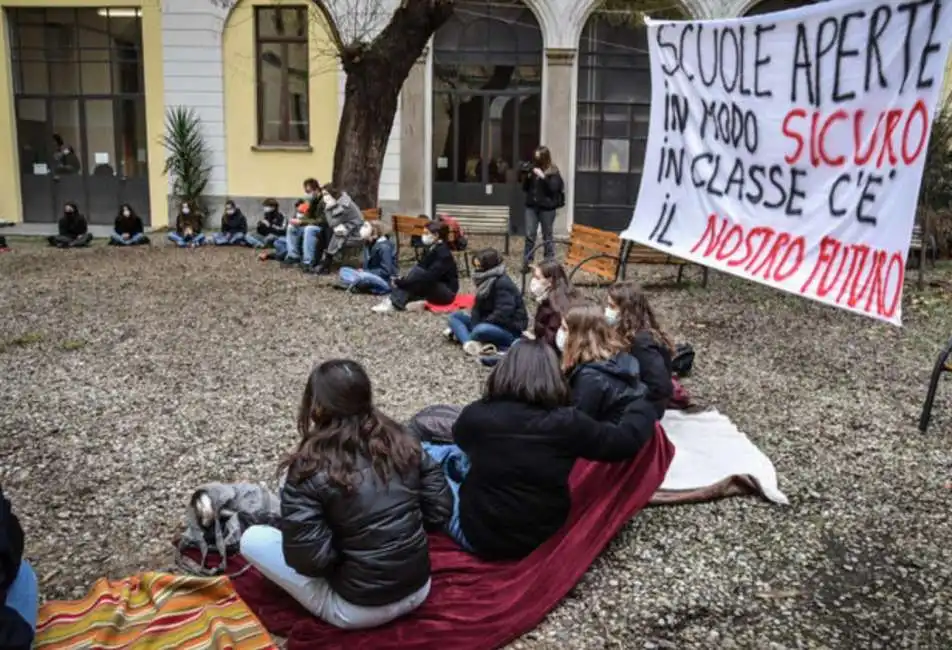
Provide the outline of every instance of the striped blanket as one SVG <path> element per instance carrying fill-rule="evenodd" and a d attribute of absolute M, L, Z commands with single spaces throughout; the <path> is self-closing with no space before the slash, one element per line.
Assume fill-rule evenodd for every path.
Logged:
<path fill-rule="evenodd" d="M 115 581 L 99 579 L 85 598 L 77 601 L 54 601 L 45 604 L 40 610 L 34 649 L 46 650 L 113 649 L 117 648 L 194 650 L 203 649 L 257 650 L 278 648 L 257 618 L 237 595 L 229 579 L 225 577 L 207 578 L 149 572 Z"/>

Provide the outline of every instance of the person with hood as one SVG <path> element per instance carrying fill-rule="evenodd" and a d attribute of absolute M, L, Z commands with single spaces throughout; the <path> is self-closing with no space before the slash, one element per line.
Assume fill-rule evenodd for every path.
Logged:
<path fill-rule="evenodd" d="M 453 303 L 459 288 L 458 267 L 448 242 L 450 235 L 449 225 L 437 219 L 427 224 L 425 232 L 422 237 L 424 252 L 419 262 L 404 276 L 394 280 L 394 289 L 388 298 L 372 308 L 375 313 L 388 313 L 394 311 L 423 311 L 427 301 L 439 305 L 448 305 Z"/>
<path fill-rule="evenodd" d="M 290 219 L 284 246 L 276 245 L 277 254 L 283 257 L 282 262 L 287 267 L 299 266 L 303 272 L 313 272 L 313 267 L 326 236 L 327 223 L 325 212 L 325 204 L 320 183 L 315 178 L 308 178 L 303 183 L 305 197 L 297 207 L 296 215 Z"/>
<path fill-rule="evenodd" d="M 220 232 L 214 235 L 212 241 L 217 246 L 234 246 L 236 245 L 245 246 L 249 245 L 246 239 L 248 226 L 246 217 L 232 199 L 225 202 L 225 207 L 221 222 Z"/>
<path fill-rule="evenodd" d="M 327 227 L 330 233 L 315 272 L 322 275 L 329 273 L 333 259 L 341 252 L 349 240 L 356 238 L 363 223 L 363 216 L 360 209 L 347 193 L 331 185 L 325 185 L 322 189 L 325 214 L 327 218 Z"/>
<path fill-rule="evenodd" d="M 204 245 L 206 241 L 206 237 L 202 231 L 203 219 L 201 213 L 197 212 L 187 201 L 182 201 L 175 223 L 175 230 L 168 233 L 168 239 L 181 248 L 193 248 Z"/>
<path fill-rule="evenodd" d="M 557 337 L 562 354 L 562 367 L 569 385 L 575 407 L 598 421 L 619 422 L 624 413 L 633 405 L 655 416 L 653 407 L 647 398 L 647 389 L 640 379 L 638 362 L 628 351 L 627 344 L 606 320 L 603 309 L 596 305 L 573 306 L 565 315 Z"/>
<path fill-rule="evenodd" d="M 506 271 L 506 267 L 501 255 L 494 248 L 486 248 L 473 256 L 473 281 L 476 286 L 475 302 L 469 315 L 462 311 L 451 314 L 448 321 L 448 337 L 462 344 L 464 352 L 472 356 L 478 356 L 507 350 L 521 335 L 528 325 L 528 313 L 521 293 Z"/>
<path fill-rule="evenodd" d="M 93 238 L 88 231 L 88 223 L 75 202 L 67 202 L 64 207 L 63 215 L 58 222 L 58 234 L 48 237 L 49 246 L 60 248 L 73 248 L 89 246 Z"/>
<path fill-rule="evenodd" d="M 362 366 L 351 360 L 339 359 L 324 362 L 311 371 L 302 397 L 297 422 L 300 440 L 295 450 L 281 463 L 287 474 L 280 495 L 280 519 L 278 527 L 257 525 L 246 529 L 240 540 L 240 553 L 248 562 L 302 605 L 310 614 L 340 629 L 366 629 L 383 625 L 418 608 L 426 600 L 432 583 L 427 531 L 440 529 L 450 518 L 453 499 L 440 466 L 423 450 L 420 441 L 375 406 L 370 379 Z"/>
<path fill-rule="evenodd" d="M 631 354 L 638 360 L 641 379 L 647 387 L 649 399 L 654 406 L 658 419 L 662 418 L 674 395 L 673 367 L 672 362 L 675 345 L 670 336 L 662 329 L 645 293 L 637 283 L 629 281 L 612 285 L 608 292 L 608 304 L 605 310 L 605 317 L 627 344 Z"/>
<path fill-rule="evenodd" d="M 36 575 L 28 562 L 23 559 L 24 543 L 24 533 L 10 503 L 3 494 L 0 487 L 0 650 L 29 650 L 33 643 L 38 612 L 38 588 Z"/>
<path fill-rule="evenodd" d="M 286 237 L 287 225 L 285 216 L 280 210 L 278 202 L 275 198 L 268 198 L 263 203 L 263 216 L 256 226 L 257 236 L 249 233 L 245 236 L 246 242 L 254 248 L 263 249 L 275 245 L 277 241 L 282 240 Z"/>
<path fill-rule="evenodd" d="M 391 280 L 399 274 L 393 245 L 383 232 L 383 224 L 379 221 L 373 221 L 362 224 L 359 233 L 364 243 L 362 268 L 342 267 L 339 274 L 339 284 L 351 291 L 379 295 L 389 294 L 392 289 Z"/>
<path fill-rule="evenodd" d="M 111 236 L 110 241 L 110 245 L 119 246 L 124 246 L 145 245 L 149 243 L 149 238 L 145 235 L 143 220 L 136 213 L 130 204 L 125 203 L 120 206 L 119 212 L 114 223 L 114 231 Z"/>

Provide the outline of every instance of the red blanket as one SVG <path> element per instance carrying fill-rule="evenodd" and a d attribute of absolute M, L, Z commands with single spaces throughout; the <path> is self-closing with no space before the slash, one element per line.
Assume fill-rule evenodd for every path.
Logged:
<path fill-rule="evenodd" d="M 656 435 L 635 460 L 623 464 L 577 462 L 571 477 L 573 500 L 569 523 L 554 537 L 528 557 L 518 562 L 488 563 L 461 551 L 444 534 L 431 535 L 432 587 L 428 601 L 413 614 L 378 629 L 350 633 L 332 627 L 310 616 L 291 598 L 251 568 L 232 580 L 238 592 L 271 633 L 288 638 L 288 650 L 345 648 L 349 650 L 487 650 L 501 647 L 536 627 L 559 602 L 574 587 L 606 545 L 631 518 L 646 505 L 661 484 L 675 451 L 659 425 Z M 237 557 L 227 565 L 230 573 L 245 565 L 244 559 Z"/>

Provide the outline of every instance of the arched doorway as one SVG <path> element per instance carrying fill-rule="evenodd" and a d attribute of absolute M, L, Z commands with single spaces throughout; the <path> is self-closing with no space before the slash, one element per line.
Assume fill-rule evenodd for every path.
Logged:
<path fill-rule="evenodd" d="M 432 152 L 434 213 L 447 212 L 466 218 L 468 212 L 478 214 L 488 206 L 510 210 L 511 223 L 520 233 L 523 226 L 521 217 L 522 193 L 518 180 L 520 164 L 531 159 L 534 149 L 540 142 L 540 100 L 543 59 L 543 41 L 540 26 L 531 10 L 519 0 L 461 0 L 456 3 L 453 17 L 435 34 L 433 43 Z"/>
<path fill-rule="evenodd" d="M 646 30 L 638 14 L 630 11 L 599 11 L 590 16 L 583 30 L 579 47 L 574 222 L 616 232 L 624 230 L 629 225 L 640 186 L 649 128 L 651 95 L 650 63 Z M 676 14 L 669 17 L 684 17 Z"/>
<path fill-rule="evenodd" d="M 826 0 L 761 0 L 748 9 L 745 15 L 748 16 L 760 15 L 817 4 Z"/>

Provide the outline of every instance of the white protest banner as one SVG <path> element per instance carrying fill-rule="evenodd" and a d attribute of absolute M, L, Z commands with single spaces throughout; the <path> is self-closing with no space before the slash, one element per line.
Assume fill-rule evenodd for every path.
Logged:
<path fill-rule="evenodd" d="M 904 273 L 932 120 L 941 91 L 952 31 L 952 0 L 834 0 L 803 8 L 749 18 L 713 21 L 648 21 L 652 85 L 651 124 L 640 192 L 633 218 L 623 237 L 698 263 L 806 297 L 899 325 Z"/>

